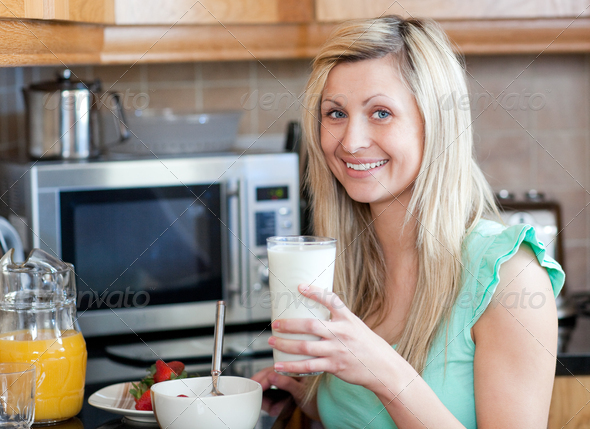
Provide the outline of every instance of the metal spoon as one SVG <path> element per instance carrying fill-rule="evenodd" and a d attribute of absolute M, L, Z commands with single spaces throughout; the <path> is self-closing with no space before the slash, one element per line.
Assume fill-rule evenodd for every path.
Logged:
<path fill-rule="evenodd" d="M 214 348 L 211 373 L 213 386 L 210 396 L 223 396 L 223 393 L 220 392 L 218 388 L 218 379 L 221 374 L 221 367 L 223 347 L 225 314 L 225 301 L 218 301 L 216 308 L 216 319 L 214 337 Z"/>

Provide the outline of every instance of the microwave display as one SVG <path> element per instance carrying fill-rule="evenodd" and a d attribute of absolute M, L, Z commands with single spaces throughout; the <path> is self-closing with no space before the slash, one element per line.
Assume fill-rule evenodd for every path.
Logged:
<path fill-rule="evenodd" d="M 275 187 L 258 187 L 256 190 L 257 197 L 257 201 L 282 200 L 287 200 L 289 197 L 288 186 L 277 186 Z"/>
<path fill-rule="evenodd" d="M 223 299 L 222 267 L 219 262 L 222 258 L 222 224 L 220 220 L 220 185 L 211 185 L 140 188 L 66 192 L 60 192 L 62 253 L 64 260 L 72 262 L 77 272 L 78 306 L 80 310 L 103 309 L 114 303 L 97 301 L 97 296 L 137 298 L 133 305 L 153 305 Z"/>

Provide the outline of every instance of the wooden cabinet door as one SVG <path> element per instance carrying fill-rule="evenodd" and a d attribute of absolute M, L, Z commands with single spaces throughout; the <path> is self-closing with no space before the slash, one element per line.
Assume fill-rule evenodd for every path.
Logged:
<path fill-rule="evenodd" d="M 575 18 L 590 15 L 590 9 L 586 0 L 544 0 L 526 1 L 504 0 L 411 0 L 400 3 L 389 0 L 316 0 L 316 17 L 319 22 L 328 22 L 359 18 L 370 18 L 394 14 L 406 17 L 427 17 L 439 20 L 499 19 Z"/>
<path fill-rule="evenodd" d="M 564 426 L 568 429 L 586 429 L 590 428 L 590 376 L 558 376 L 555 380 L 550 409 L 548 429 L 562 429 Z"/>
<path fill-rule="evenodd" d="M 115 0 L 115 23 L 119 25 L 153 25 L 194 24 L 215 24 L 219 25 L 238 24 L 270 24 L 300 22 L 311 22 L 313 18 L 313 11 L 312 0 L 201 0 L 197 3 L 193 0 Z"/>

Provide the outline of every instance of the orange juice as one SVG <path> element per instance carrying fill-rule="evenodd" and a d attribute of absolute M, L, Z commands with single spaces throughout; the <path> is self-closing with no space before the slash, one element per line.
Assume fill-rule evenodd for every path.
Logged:
<path fill-rule="evenodd" d="M 21 331 L 0 335 L 0 362 L 35 362 L 37 374 L 35 409 L 35 422 L 44 422 L 64 420 L 77 414 L 81 409 L 83 402 L 87 355 L 85 342 L 81 333 L 72 330 L 64 332 L 60 337 L 56 337 L 54 331 L 44 330 L 39 332 L 36 339 L 32 341 L 30 331 Z"/>

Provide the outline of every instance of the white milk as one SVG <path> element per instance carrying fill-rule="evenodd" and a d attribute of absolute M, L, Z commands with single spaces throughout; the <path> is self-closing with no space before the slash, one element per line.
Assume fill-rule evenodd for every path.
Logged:
<path fill-rule="evenodd" d="M 301 295 L 296 288 L 302 283 L 315 285 L 332 292 L 336 249 L 335 245 L 299 245 L 289 244 L 287 245 L 278 245 L 268 249 L 268 254 L 270 277 L 270 286 L 272 310 L 272 319 L 309 318 L 317 318 L 325 321 L 329 320 L 330 313 L 328 309 L 322 305 Z M 312 356 L 290 354 L 274 349 L 273 354 L 275 362 L 284 361 L 297 361 L 312 358 Z M 273 335 L 283 338 L 302 340 L 320 340 L 317 336 L 305 334 L 290 334 L 278 333 L 273 330 Z"/>

